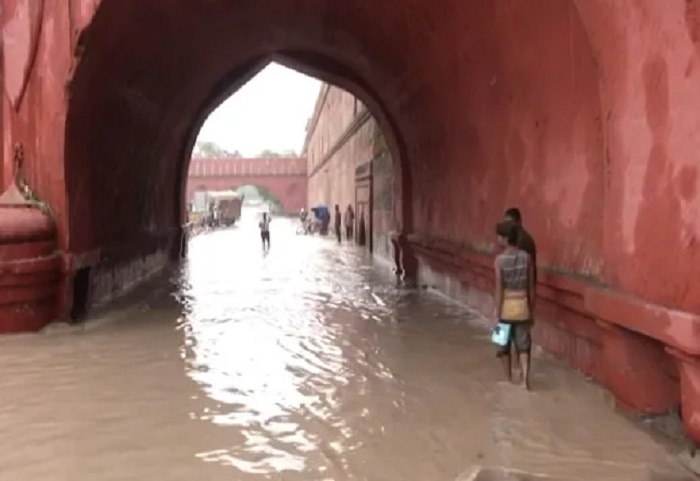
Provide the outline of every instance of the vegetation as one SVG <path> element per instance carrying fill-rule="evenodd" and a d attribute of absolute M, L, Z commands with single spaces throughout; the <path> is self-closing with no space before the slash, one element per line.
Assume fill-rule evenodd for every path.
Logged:
<path fill-rule="evenodd" d="M 209 141 L 198 140 L 195 145 L 193 152 L 194 157 L 217 158 L 241 158 L 244 156 L 238 151 L 231 152 L 225 149 L 215 142 Z M 258 157 L 265 158 L 298 157 L 297 152 L 292 149 L 287 149 L 279 152 L 269 149 L 265 149 L 258 154 Z"/>
<path fill-rule="evenodd" d="M 211 141 L 197 141 L 194 148 L 194 155 L 198 157 L 217 158 L 221 158 L 242 157 L 239 151 L 229 152 L 216 143 Z"/>
<path fill-rule="evenodd" d="M 256 185 L 244 185 L 233 189 L 239 193 L 244 195 L 246 200 L 257 201 L 262 201 L 270 204 L 273 211 L 277 212 L 281 211 L 283 206 L 278 198 L 271 190 L 264 186 Z"/>
<path fill-rule="evenodd" d="M 269 149 L 266 149 L 258 154 L 258 157 L 270 158 L 287 157 L 294 157 L 298 156 L 297 152 L 292 149 L 287 149 L 280 152 L 273 151 Z"/>

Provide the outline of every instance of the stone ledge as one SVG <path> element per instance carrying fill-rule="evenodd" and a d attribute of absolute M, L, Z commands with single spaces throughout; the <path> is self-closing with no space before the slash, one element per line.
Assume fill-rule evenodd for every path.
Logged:
<path fill-rule="evenodd" d="M 700 356 L 700 316 L 693 313 L 670 309 L 606 289 L 591 287 L 584 289 L 585 309 L 600 319 L 604 320 L 655 339 L 668 346 L 691 355 Z"/>
<path fill-rule="evenodd" d="M 541 273 L 537 288 L 537 296 L 592 319 L 601 319 L 627 329 L 652 338 L 666 345 L 687 353 L 700 356 L 700 316 L 693 313 L 671 309 L 614 291 L 601 284 L 591 284 L 595 281 L 574 278 L 548 269 L 539 268 Z M 466 283 L 474 287 L 491 290 L 493 281 L 493 254 L 478 252 L 468 246 L 423 236 L 411 235 L 408 241 L 419 255 L 446 268 Z"/>
<path fill-rule="evenodd" d="M 696 340 L 700 329 L 700 316 L 659 306 L 614 291 L 593 281 L 568 277 L 550 270 L 543 270 L 537 292 L 539 301 L 536 316 L 535 341 L 546 350 L 604 384 L 615 396 L 617 407 L 634 413 L 663 414 L 674 408 L 680 403 L 685 431 L 694 442 L 700 444 L 700 364 L 700 347 Z M 458 281 L 469 290 L 483 292 L 482 305 L 475 306 L 486 314 L 494 308 L 490 294 L 493 288 L 492 255 L 463 246 L 412 235 L 407 242 L 424 264 Z"/>

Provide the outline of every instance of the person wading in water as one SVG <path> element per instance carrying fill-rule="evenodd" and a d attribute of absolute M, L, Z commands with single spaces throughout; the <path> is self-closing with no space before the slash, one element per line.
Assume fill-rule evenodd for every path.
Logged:
<path fill-rule="evenodd" d="M 531 338 L 531 332 L 535 302 L 535 268 L 530 254 L 518 248 L 519 230 L 517 224 L 510 222 L 501 222 L 496 227 L 496 232 L 500 243 L 504 248 L 503 252 L 496 257 L 494 266 L 495 272 L 495 313 L 496 322 L 509 326 L 509 333 L 507 342 L 503 346 L 499 346 L 497 356 L 501 358 L 507 379 L 512 382 L 511 347 L 516 353 L 522 367 L 522 375 L 521 382 L 524 388 L 529 389 Z"/>
<path fill-rule="evenodd" d="M 342 233 L 341 229 L 342 223 L 342 215 L 338 204 L 336 204 L 335 207 L 335 216 L 334 220 L 335 226 L 335 231 L 338 243 L 340 243 L 342 239 Z"/>
<path fill-rule="evenodd" d="M 509 207 L 504 213 L 504 221 L 514 223 L 518 229 L 518 236 L 517 247 L 530 255 L 535 270 L 534 277 L 535 290 L 537 283 L 537 253 L 536 244 L 533 238 L 523 226 L 521 211 L 518 207 Z M 512 353 L 513 368 L 519 371 L 520 367 L 519 357 L 515 354 L 517 354 L 514 349 Z M 533 317 L 534 319 L 534 313 L 532 313 Z"/>
<path fill-rule="evenodd" d="M 345 217 L 346 239 L 349 241 L 353 240 L 354 236 L 354 228 L 355 214 L 353 209 L 351 205 L 348 205 L 345 213 Z"/>
<path fill-rule="evenodd" d="M 265 211 L 262 215 L 262 219 L 259 223 L 260 233 L 261 238 L 264 251 L 265 250 L 269 250 L 270 246 L 270 217 Z"/>

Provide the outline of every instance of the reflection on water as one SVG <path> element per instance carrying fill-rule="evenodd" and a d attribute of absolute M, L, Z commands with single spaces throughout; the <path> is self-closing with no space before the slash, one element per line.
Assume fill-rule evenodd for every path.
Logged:
<path fill-rule="evenodd" d="M 486 334 L 468 327 L 464 310 L 424 293 L 400 291 L 352 248 L 319 238 L 295 235 L 296 223 L 277 219 L 272 224 L 272 251 L 263 256 L 252 213 L 234 229 L 201 235 L 191 241 L 189 262 L 183 268 L 173 296 L 154 296 L 148 308 L 122 322 L 77 334 L 52 334 L 1 339 L 0 465 L 3 479 L 16 481 L 193 480 L 457 480 L 475 465 L 503 466 L 568 480 L 682 480 L 684 475 L 661 447 L 633 425 L 609 410 L 600 391 L 564 368 L 542 360 L 535 364 L 532 394 L 498 382 L 500 371 Z"/>

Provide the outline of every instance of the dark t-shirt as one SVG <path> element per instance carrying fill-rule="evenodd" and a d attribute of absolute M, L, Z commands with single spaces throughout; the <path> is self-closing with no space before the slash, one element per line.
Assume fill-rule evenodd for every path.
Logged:
<path fill-rule="evenodd" d="M 518 242 L 518 248 L 530 254 L 535 270 L 535 282 L 537 282 L 537 251 L 535 242 L 532 236 L 522 227 L 520 227 L 520 232 Z"/>

